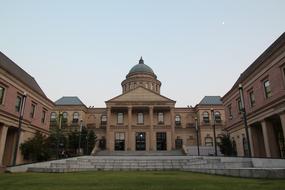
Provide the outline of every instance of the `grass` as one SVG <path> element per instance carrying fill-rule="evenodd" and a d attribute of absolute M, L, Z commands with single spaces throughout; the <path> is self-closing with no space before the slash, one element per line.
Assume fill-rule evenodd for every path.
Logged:
<path fill-rule="evenodd" d="M 113 189 L 118 190 L 142 190 L 146 189 L 153 190 L 184 190 L 188 189 L 199 190 L 238 190 L 240 189 L 245 190 L 249 189 L 252 190 L 256 189 L 261 190 L 274 189 L 278 190 L 285 189 L 285 180 L 246 179 L 242 178 L 237 178 L 199 174 L 188 172 L 180 172 L 172 171 L 170 172 L 91 172 L 69 173 L 58 174 L 48 173 L 24 173 L 8 174 L 10 173 L 0 174 L 0 190 L 81 190 L 109 190 Z"/>

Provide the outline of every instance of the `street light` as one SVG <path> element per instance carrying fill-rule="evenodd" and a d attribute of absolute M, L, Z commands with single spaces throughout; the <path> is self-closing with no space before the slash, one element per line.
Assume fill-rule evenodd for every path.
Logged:
<path fill-rule="evenodd" d="M 245 106 L 244 101 L 243 88 L 242 84 L 239 84 L 240 102 L 241 100 L 241 110 L 240 110 L 243 114 L 243 118 L 246 134 L 247 141 L 248 151 L 249 157 L 252 157 L 249 138 L 248 128 L 247 119 Z"/>
<path fill-rule="evenodd" d="M 199 132 L 198 123 L 198 119 L 199 118 L 195 117 L 195 123 L 196 135 L 197 139 L 196 137 L 197 141 L 197 146 L 198 156 L 200 156 L 199 143 Z"/>
<path fill-rule="evenodd" d="M 214 110 L 215 109 L 211 108 L 212 118 L 213 131 L 214 137 L 214 144 L 215 152 L 215 156 L 217 156 L 217 148 L 216 137 L 215 122 L 215 115 Z"/>
<path fill-rule="evenodd" d="M 63 115 L 61 111 L 59 111 L 59 122 L 57 130 L 57 141 L 56 150 L 57 154 L 56 152 L 56 157 L 58 160 L 59 156 L 59 148 L 60 138 L 60 134 L 62 122 L 62 117 Z"/>
<path fill-rule="evenodd" d="M 17 165 L 16 164 L 17 155 L 19 146 L 20 136 L 22 125 L 24 112 L 26 99 L 27 95 L 25 91 L 22 97 L 21 105 L 20 109 L 19 122 L 17 132 L 15 147 L 14 151 L 13 162 L 13 166 Z"/>
<path fill-rule="evenodd" d="M 78 144 L 79 148 L 79 155 L 81 155 L 81 135 L 83 124 L 83 120 L 80 120 L 80 124 L 79 137 L 79 146 Z"/>

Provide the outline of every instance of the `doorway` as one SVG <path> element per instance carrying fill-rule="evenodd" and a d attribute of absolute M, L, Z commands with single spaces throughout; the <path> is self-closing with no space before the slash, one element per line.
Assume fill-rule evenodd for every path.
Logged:
<path fill-rule="evenodd" d="M 167 143 L 166 136 L 166 132 L 158 132 L 156 135 L 156 142 L 157 142 L 156 146 L 158 151 L 163 151 L 167 150 Z"/>
<path fill-rule="evenodd" d="M 136 135 L 136 150 L 139 151 L 145 151 L 146 149 L 146 136 L 145 132 L 137 132 Z"/>

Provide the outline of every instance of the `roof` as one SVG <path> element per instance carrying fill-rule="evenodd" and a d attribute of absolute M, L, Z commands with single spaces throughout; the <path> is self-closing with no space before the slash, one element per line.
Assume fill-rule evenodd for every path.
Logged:
<path fill-rule="evenodd" d="M 229 92 L 238 87 L 238 85 L 244 81 L 258 68 L 263 64 L 265 60 L 278 50 L 279 48 L 285 44 L 285 32 L 262 53 L 249 67 L 242 73 L 234 84 L 233 87 L 223 96 L 225 97 Z"/>
<path fill-rule="evenodd" d="M 29 87 L 29 88 L 45 98 L 47 98 L 45 94 L 40 87 L 34 78 L 25 71 L 10 59 L 4 54 L 0 51 L 0 68 L 4 70 L 23 83 Z"/>
<path fill-rule="evenodd" d="M 144 64 L 144 59 L 143 61 L 142 56 L 140 60 L 139 59 L 139 64 L 137 64 L 131 68 L 131 69 L 128 74 L 129 75 L 135 74 L 138 73 L 143 73 L 155 75 L 154 74 L 153 70 L 148 66 L 149 65 Z"/>
<path fill-rule="evenodd" d="M 76 96 L 63 96 L 63 97 L 56 101 L 55 100 L 55 105 L 59 106 L 60 105 L 74 105 L 85 106 L 85 104 L 83 104 L 83 102 Z"/>
<path fill-rule="evenodd" d="M 199 105 L 220 105 L 222 104 L 221 97 L 219 96 L 206 96 L 200 101 Z"/>

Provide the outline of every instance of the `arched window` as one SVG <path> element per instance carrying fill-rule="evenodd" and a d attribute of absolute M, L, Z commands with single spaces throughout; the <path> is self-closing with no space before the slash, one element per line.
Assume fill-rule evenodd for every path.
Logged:
<path fill-rule="evenodd" d="M 74 112 L 73 115 L 73 123 L 78 123 L 79 119 L 79 113 L 78 112 Z"/>
<path fill-rule="evenodd" d="M 56 112 L 51 112 L 50 119 L 50 121 L 56 121 L 57 117 L 57 116 Z"/>
<path fill-rule="evenodd" d="M 215 122 L 220 123 L 221 121 L 221 115 L 219 111 L 215 111 L 215 115 L 214 113 L 215 117 Z"/>
<path fill-rule="evenodd" d="M 209 113 L 205 111 L 204 113 L 203 111 L 203 122 L 205 123 L 209 123 Z"/>
<path fill-rule="evenodd" d="M 177 125 L 181 125 L 181 116 L 180 115 L 176 115 L 175 118 L 175 124 Z"/>
<path fill-rule="evenodd" d="M 213 146 L 213 138 L 211 137 L 205 137 L 205 146 Z"/>

